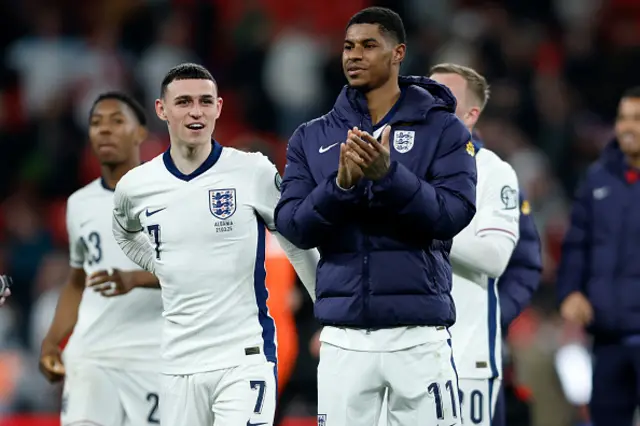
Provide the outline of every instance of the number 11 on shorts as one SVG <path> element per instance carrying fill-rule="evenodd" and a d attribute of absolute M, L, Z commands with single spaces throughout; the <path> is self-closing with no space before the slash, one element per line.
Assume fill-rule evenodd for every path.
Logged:
<path fill-rule="evenodd" d="M 440 420 L 445 419 L 445 408 L 443 402 L 443 397 L 440 386 L 437 382 L 433 382 L 428 387 L 428 391 L 430 395 L 433 395 L 435 404 L 435 408 L 436 418 Z M 445 388 L 448 394 L 451 406 L 451 415 L 455 420 L 458 416 L 458 410 L 457 405 L 458 397 L 456 388 L 451 380 L 448 380 L 445 384 Z"/>

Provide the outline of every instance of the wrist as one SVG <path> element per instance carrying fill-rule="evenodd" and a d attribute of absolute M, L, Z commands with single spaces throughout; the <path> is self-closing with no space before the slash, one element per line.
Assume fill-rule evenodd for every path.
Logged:
<path fill-rule="evenodd" d="M 336 181 L 335 181 L 338 188 L 344 191 L 349 191 L 353 189 L 354 187 L 354 185 L 341 184 L 339 180 L 336 177 Z"/>
<path fill-rule="evenodd" d="M 44 353 L 50 352 L 53 350 L 57 350 L 59 347 L 59 342 L 63 339 L 59 339 L 54 336 L 50 335 L 46 335 L 43 340 L 41 346 L 41 352 Z"/>

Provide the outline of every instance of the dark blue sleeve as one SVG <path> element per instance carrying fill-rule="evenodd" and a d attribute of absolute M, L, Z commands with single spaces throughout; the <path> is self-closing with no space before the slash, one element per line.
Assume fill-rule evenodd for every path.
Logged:
<path fill-rule="evenodd" d="M 520 195 L 521 214 L 519 221 L 519 229 L 520 237 L 505 271 L 498 281 L 498 288 L 501 312 L 501 322 L 503 330 L 507 329 L 510 324 L 529 304 L 533 295 L 539 286 L 542 273 L 542 259 L 540 238 L 533 218 L 530 214 L 530 207 L 521 190 Z"/>
<path fill-rule="evenodd" d="M 561 259 L 558 271 L 556 286 L 558 303 L 561 303 L 571 293 L 577 291 L 583 291 L 586 279 L 590 241 L 591 219 L 591 203 L 592 197 L 587 178 L 578 189 L 574 198 L 570 221 L 570 227 L 563 241 Z"/>
<path fill-rule="evenodd" d="M 417 234 L 428 235 L 433 238 L 441 240 L 450 240 L 469 224 L 475 213 L 476 185 L 477 181 L 476 164 L 473 152 L 468 151 L 467 146 L 470 142 L 470 133 L 454 115 L 448 114 L 431 169 L 428 181 L 418 177 L 403 165 L 393 160 L 388 175 L 372 185 L 373 200 L 376 204 L 381 205 L 397 220 L 414 229 Z"/>
<path fill-rule="evenodd" d="M 350 212 L 363 195 L 362 188 L 358 187 L 348 191 L 343 190 L 337 187 L 336 180 L 337 172 L 317 184 L 312 176 L 303 147 L 305 135 L 305 125 L 301 125 L 292 136 L 287 147 L 287 161 L 281 187 L 281 197 L 274 212 L 277 231 L 293 244 L 302 249 L 307 249 L 320 246 L 323 240 L 327 236 L 350 217 Z"/>

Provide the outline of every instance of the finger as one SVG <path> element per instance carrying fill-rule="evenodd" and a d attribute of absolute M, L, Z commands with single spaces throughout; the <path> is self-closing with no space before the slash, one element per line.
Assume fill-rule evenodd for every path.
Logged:
<path fill-rule="evenodd" d="M 362 140 L 370 144 L 373 144 L 378 142 L 377 139 L 367 132 L 365 131 L 359 131 L 357 134 Z"/>
<path fill-rule="evenodd" d="M 100 271 L 96 271 L 87 276 L 87 280 L 100 277 L 109 276 L 109 271 L 105 270 L 98 270 Z"/>
<path fill-rule="evenodd" d="M 65 375 L 65 370 L 64 366 L 61 361 L 52 356 L 48 356 L 43 359 L 41 364 L 44 369 L 44 372 L 49 374 L 53 376 L 56 375 Z"/>
<path fill-rule="evenodd" d="M 106 298 L 112 298 L 118 296 L 124 295 L 125 293 L 117 289 L 112 292 L 105 292 L 101 293 L 102 296 Z"/>
<path fill-rule="evenodd" d="M 387 125 L 383 131 L 382 134 L 381 141 L 381 145 L 385 148 L 389 149 L 389 142 L 390 138 L 391 126 Z"/>
<path fill-rule="evenodd" d="M 347 157 L 357 165 L 361 167 L 367 166 L 364 160 L 358 155 L 353 151 L 347 149 L 346 153 Z"/>
<path fill-rule="evenodd" d="M 368 163 L 372 162 L 373 159 L 371 155 L 364 150 L 356 143 L 352 140 L 350 138 L 347 142 L 347 150 L 351 150 L 354 152 L 364 160 Z"/>
<path fill-rule="evenodd" d="M 348 138 L 348 141 L 351 141 L 355 143 L 363 150 L 367 153 L 369 157 L 374 158 L 376 154 L 376 149 L 372 144 L 367 142 L 361 138 L 355 133 L 351 133 L 353 134 Z M 375 141 L 375 145 L 379 142 Z"/>
<path fill-rule="evenodd" d="M 117 289 L 117 285 L 116 284 L 112 282 L 107 282 L 109 283 L 105 283 L 98 286 L 93 287 L 95 292 L 98 292 L 105 296 L 105 293 L 109 294 L 111 293 Z"/>
<path fill-rule="evenodd" d="M 592 306 L 586 305 L 588 306 L 585 306 L 584 314 L 585 320 L 585 325 L 587 325 L 591 323 L 593 319 L 593 311 L 591 307 Z"/>
<path fill-rule="evenodd" d="M 98 276 L 100 277 L 95 277 L 91 279 L 87 279 L 86 282 L 86 286 L 89 287 L 94 287 L 102 285 L 106 283 L 112 282 L 113 278 L 109 276 Z"/>

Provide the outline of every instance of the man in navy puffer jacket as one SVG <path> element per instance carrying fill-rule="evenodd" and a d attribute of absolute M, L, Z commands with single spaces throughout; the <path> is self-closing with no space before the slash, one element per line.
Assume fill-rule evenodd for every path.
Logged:
<path fill-rule="evenodd" d="M 451 266 L 448 258 L 452 238 L 470 222 L 475 212 L 476 165 L 470 134 L 454 114 L 456 101 L 448 89 L 424 77 L 399 77 L 399 69 L 405 53 L 405 31 L 400 17 L 388 9 L 373 7 L 353 16 L 347 27 L 343 53 L 343 68 L 348 81 L 330 113 L 300 126 L 289 140 L 286 166 L 281 189 L 282 197 L 275 211 L 277 231 L 301 248 L 318 247 L 322 256 L 318 267 L 315 312 L 323 326 L 318 375 L 318 424 L 330 426 L 369 426 L 377 423 L 384 392 L 389 391 L 388 419 L 398 425 L 460 424 L 457 381 L 447 327 L 455 322 L 455 310 L 451 295 Z"/>
<path fill-rule="evenodd" d="M 565 238 L 557 283 L 561 312 L 565 319 L 586 326 L 594 338 L 594 365 L 592 397 L 590 407 L 594 426 L 630 426 L 640 401 L 640 87 L 624 93 L 619 105 L 615 129 L 616 139 L 607 146 L 598 161 L 590 168 L 584 181 L 578 189 L 571 217 L 571 226 Z"/>

